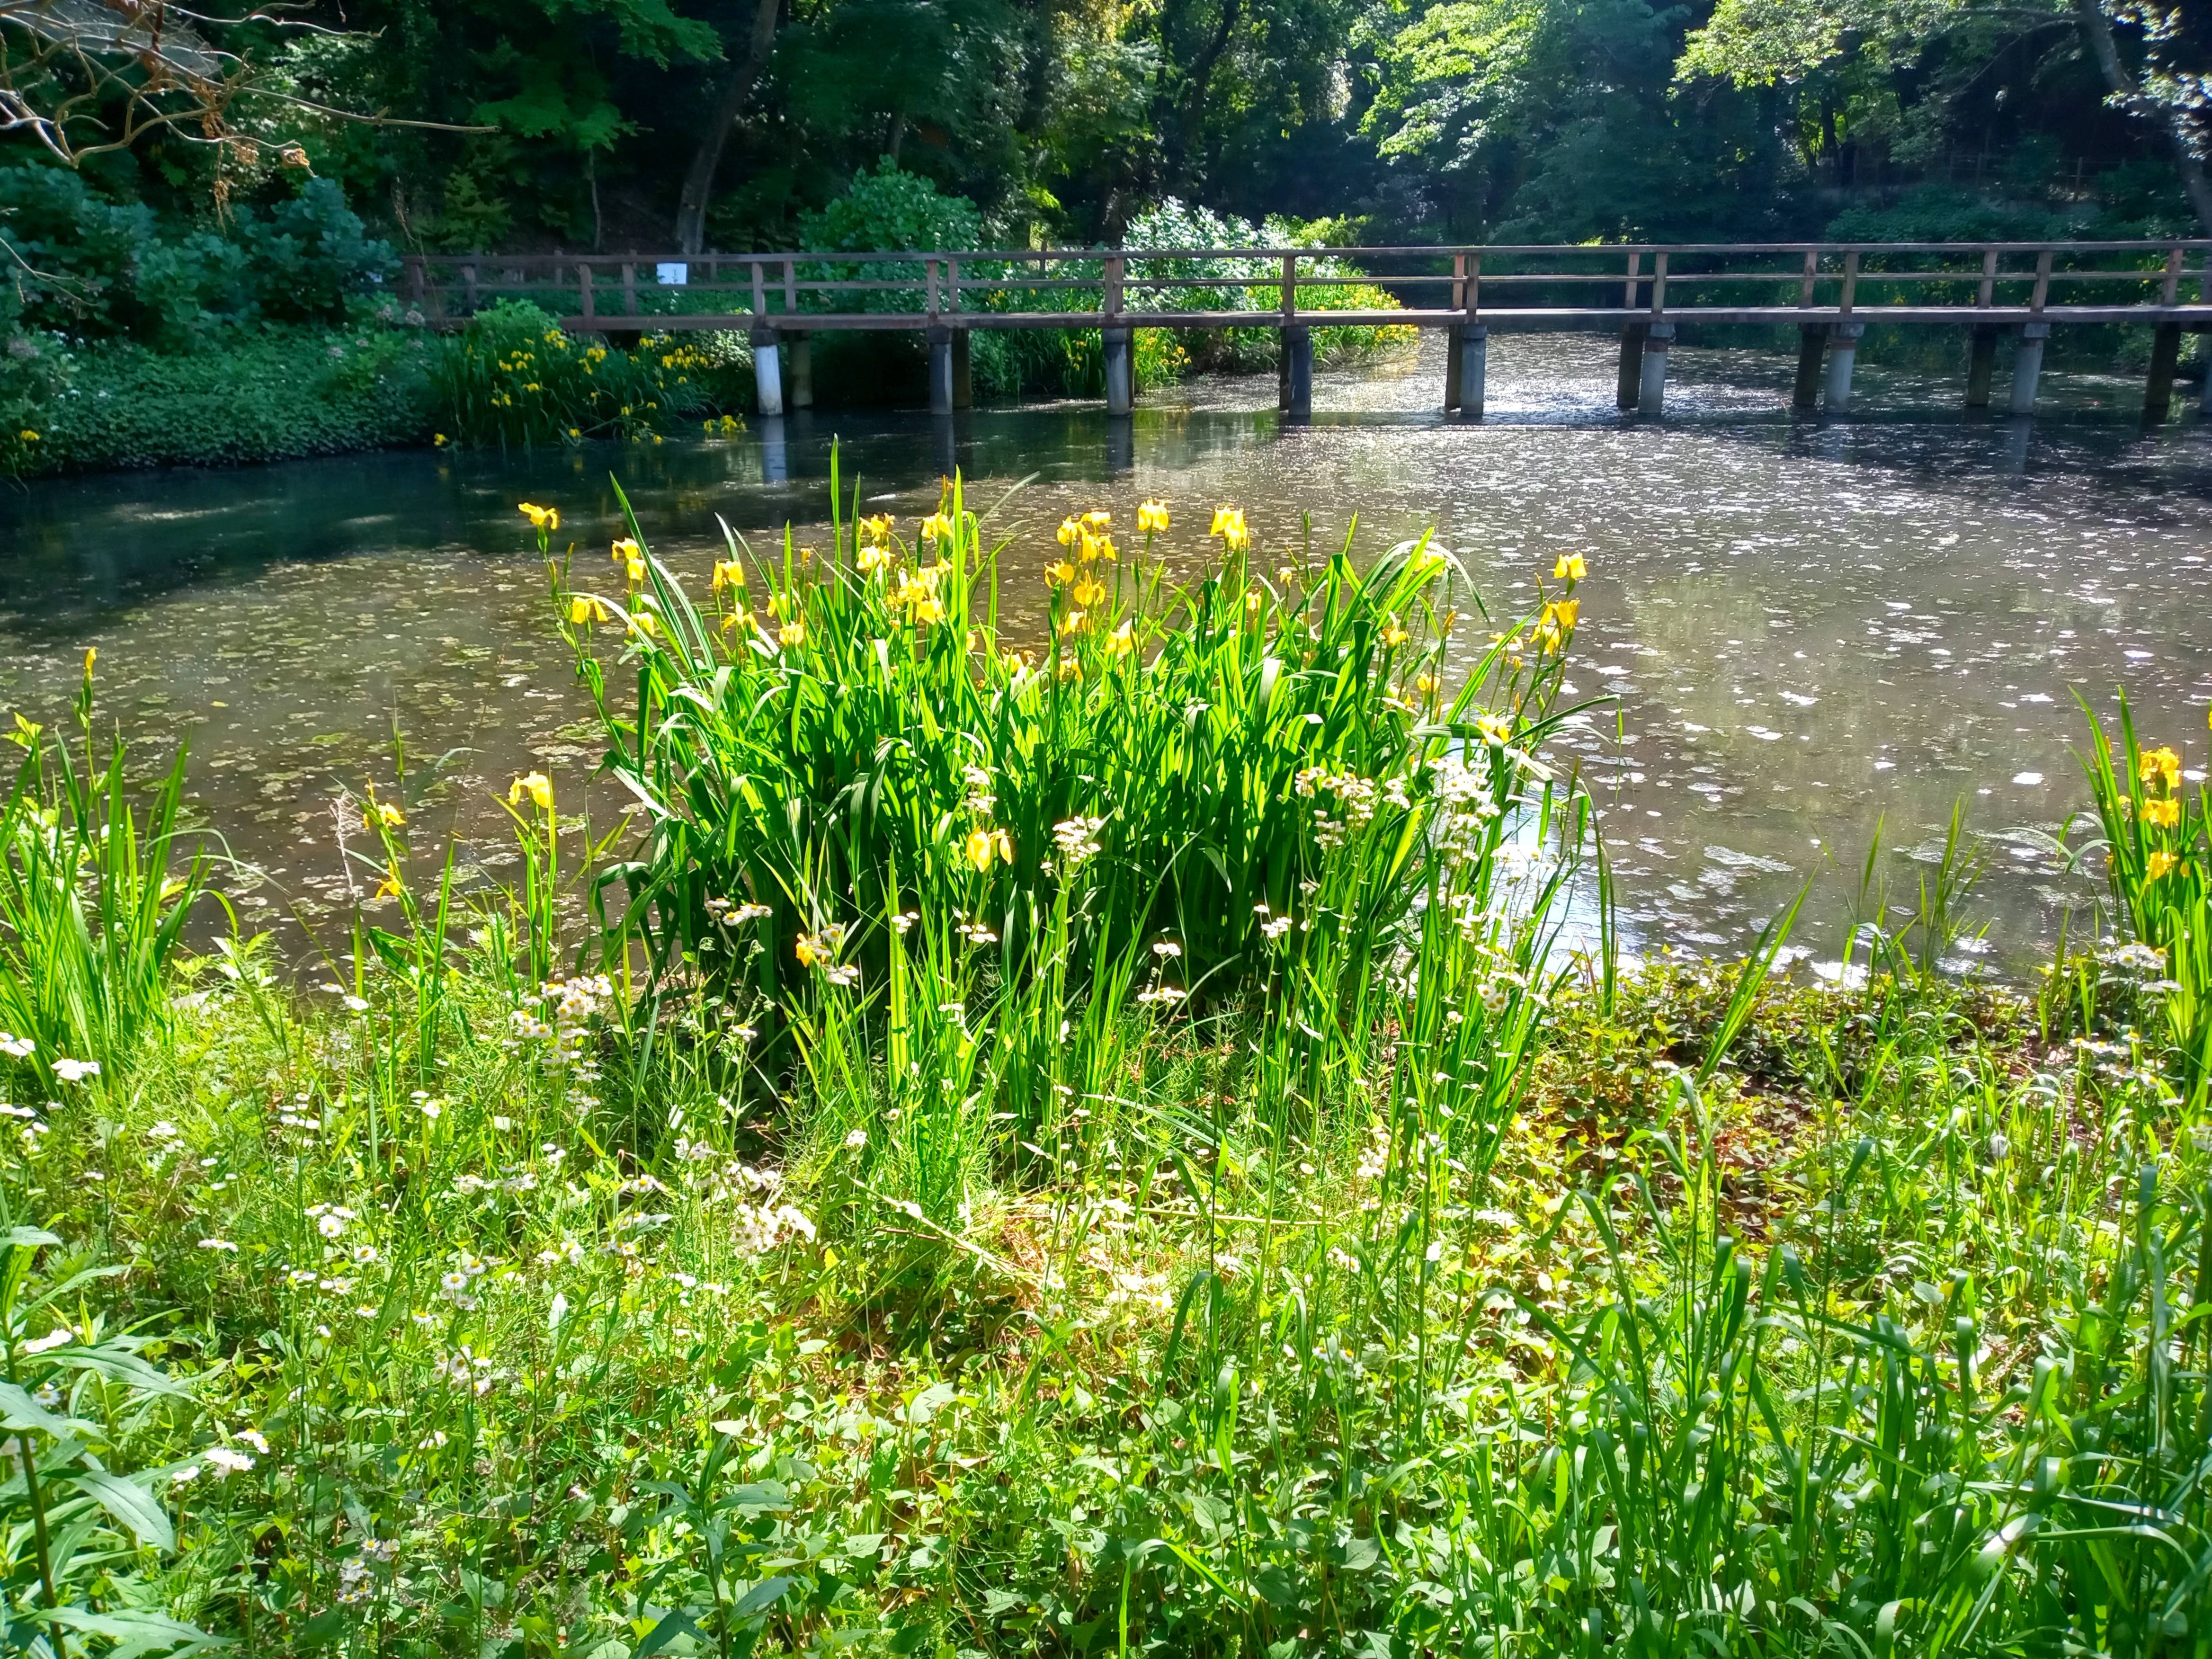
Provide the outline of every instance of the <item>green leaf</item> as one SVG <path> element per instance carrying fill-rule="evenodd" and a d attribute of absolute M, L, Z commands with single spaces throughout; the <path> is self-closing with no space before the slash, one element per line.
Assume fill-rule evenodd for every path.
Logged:
<path fill-rule="evenodd" d="M 173 1551 L 177 1542 L 169 1520 L 149 1490 L 135 1480 L 105 1471 L 94 1471 L 76 1476 L 74 1482 L 77 1488 L 94 1498 L 107 1513 L 131 1531 L 142 1542 L 165 1551 Z"/>
<path fill-rule="evenodd" d="M 688 1613 L 681 1610 L 673 1610 L 663 1616 L 635 1650 L 633 1659 L 650 1659 L 650 1656 L 659 1652 L 679 1636 L 689 1635 L 703 1644 L 706 1638 Z"/>
<path fill-rule="evenodd" d="M 779 1576 L 765 1579 L 748 1590 L 733 1606 L 732 1616 L 738 1618 L 750 1617 L 779 1601 L 791 1587 L 793 1581 L 787 1577 Z"/>
<path fill-rule="evenodd" d="M 36 1402 L 18 1383 L 0 1382 L 0 1428 L 14 1431 L 35 1431 L 59 1438 L 72 1431 L 76 1421 L 55 1416 Z"/>

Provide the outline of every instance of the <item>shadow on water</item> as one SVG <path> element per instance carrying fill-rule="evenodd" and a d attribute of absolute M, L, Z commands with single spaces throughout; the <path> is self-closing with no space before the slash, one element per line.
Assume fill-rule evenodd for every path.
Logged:
<path fill-rule="evenodd" d="M 49 720 L 65 708 L 85 646 L 100 647 L 102 711 L 154 754 L 190 736 L 196 810 L 266 872 L 247 915 L 334 908 L 345 890 L 330 834 L 332 792 L 390 775 L 395 729 L 417 757 L 407 796 L 423 836 L 459 835 L 472 871 L 498 872 L 504 819 L 489 799 L 518 771 L 548 769 L 577 804 L 599 748 L 547 611 L 544 577 L 514 501 L 555 502 L 580 562 L 601 561 L 621 525 L 609 474 L 619 473 L 657 553 L 696 577 L 719 544 L 718 514 L 745 537 L 820 541 L 832 438 L 869 506 L 911 520 L 934 506 L 939 478 L 958 467 L 981 504 L 1005 498 L 1010 629 L 1036 628 L 1050 527 L 1066 512 L 1163 496 L 1176 509 L 1172 557 L 1195 568 L 1212 505 L 1242 504 L 1270 556 L 1304 539 L 1334 547 L 1358 514 L 1360 557 L 1433 526 L 1498 614 L 1525 610 L 1559 552 L 1584 553 L 1591 568 L 1571 676 L 1577 695 L 1614 701 L 1561 743 L 1601 803 L 1631 939 L 1641 948 L 1727 949 L 1811 877 L 1835 915 L 1880 821 L 1902 887 L 1961 794 L 1999 866 L 1985 892 L 1993 963 L 2024 966 L 2094 890 L 2038 849 L 2084 799 L 2068 747 L 2080 734 L 2071 693 L 2129 684 L 2148 731 L 2201 760 L 2211 684 L 2212 432 L 2193 413 L 2147 434 L 2136 419 L 2141 388 L 2118 376 L 2049 376 L 2048 419 L 1967 417 L 1954 383 L 1864 365 L 1850 421 L 1792 419 L 1789 360 L 1756 352 L 1677 350 L 1667 420 L 1643 422 L 1613 410 L 1613 346 L 1591 336 L 1498 336 L 1484 420 L 1443 416 L 1440 343 L 1396 360 L 1321 374 L 1311 422 L 1287 423 L 1273 410 L 1273 377 L 1200 383 L 1148 397 L 1127 423 L 1086 405 L 788 416 L 734 438 L 503 454 L 383 453 L 240 471 L 103 476 L 0 493 L 0 706 Z"/>

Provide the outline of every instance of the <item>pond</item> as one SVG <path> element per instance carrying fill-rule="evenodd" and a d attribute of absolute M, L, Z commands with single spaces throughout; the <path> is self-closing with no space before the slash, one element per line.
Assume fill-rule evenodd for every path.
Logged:
<path fill-rule="evenodd" d="M 152 757 L 188 736 L 197 810 L 258 874 L 228 879 L 249 921 L 332 917 L 355 879 L 336 847 L 332 795 L 390 775 L 403 743 L 419 842 L 455 833 L 465 866 L 498 866 L 506 829 L 491 793 L 532 767 L 553 772 L 569 803 L 599 755 L 516 500 L 557 503 L 581 559 L 601 560 L 620 523 L 609 474 L 619 476 L 658 554 L 703 573 L 723 518 L 757 543 L 788 522 L 817 539 L 832 438 L 869 499 L 910 520 L 934 506 L 939 476 L 957 465 L 1012 544 L 1013 592 L 1030 592 L 1064 513 L 1165 497 L 1190 562 L 1216 502 L 1243 504 L 1262 545 L 1334 544 L 1351 529 L 1362 557 L 1432 526 L 1500 614 L 1517 613 L 1562 550 L 1589 562 L 1570 684 L 1604 703 L 1571 740 L 1602 810 L 1632 948 L 1720 953 L 1741 944 L 1806 880 L 1817 884 L 1808 945 L 1832 957 L 1878 823 L 1891 886 L 1909 895 L 1960 798 L 1992 866 L 1975 902 L 1989 929 L 1960 961 L 2025 973 L 2099 890 L 2055 860 L 2044 841 L 2087 804 L 2072 747 L 2085 731 L 2075 691 L 2107 713 L 2124 684 L 2148 735 L 2181 747 L 2199 779 L 2212 687 L 2212 434 L 2191 415 L 2146 435 L 2136 423 L 2140 383 L 2121 376 L 2046 376 L 2047 414 L 2033 422 L 1965 418 L 1955 384 L 1863 367 L 1852 420 L 1792 422 L 1785 410 L 1792 361 L 1759 352 L 1677 349 L 1665 422 L 1617 417 L 1611 343 L 1589 336 L 1500 336 L 1492 343 L 1488 415 L 1480 424 L 1440 416 L 1441 342 L 1390 362 L 1321 374 L 1310 425 L 1278 419 L 1272 379 L 1208 381 L 1147 398 L 1126 427 L 1088 406 L 802 416 L 738 436 L 507 456 L 401 452 L 236 471 L 120 475 L 41 483 L 0 495 L 0 705 L 49 721 L 65 713 L 85 648 L 98 647 L 100 711 Z"/>

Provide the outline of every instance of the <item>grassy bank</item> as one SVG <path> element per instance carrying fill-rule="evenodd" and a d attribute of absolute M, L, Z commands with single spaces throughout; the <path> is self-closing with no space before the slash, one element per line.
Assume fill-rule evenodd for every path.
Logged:
<path fill-rule="evenodd" d="M 0 832 L 0 1016 L 12 1105 L 0 1304 L 9 1427 L 36 1475 L 8 1486 L 10 1621 L 72 1652 L 188 1648 L 211 1632 L 255 1654 L 1168 1654 L 2203 1652 L 2212 1614 L 2206 1496 L 2212 1131 L 2206 1123 L 2205 816 L 2166 750 L 2086 748 L 2124 931 L 2017 996 L 1935 976 L 1966 897 L 1948 883 L 1854 932 L 1843 988 L 1802 988 L 1771 969 L 1795 911 L 1741 963 L 1616 972 L 1609 945 L 1565 947 L 1568 884 L 1603 882 L 1583 798 L 1544 756 L 1578 611 L 1572 560 L 1462 684 L 1438 684 L 1444 644 L 1475 612 L 1458 572 L 1419 542 L 1366 571 L 1223 510 L 1206 574 L 1177 586 L 1156 556 L 1206 525 L 1074 519 L 1044 548 L 995 545 L 953 490 L 919 529 L 847 515 L 823 548 L 744 548 L 678 572 L 635 543 L 571 550 L 551 507 L 528 509 L 634 820 L 613 837 L 530 773 L 510 787 L 519 883 L 460 893 L 438 850 L 413 845 L 410 777 L 363 780 L 334 820 L 361 902 L 299 991 L 262 940 L 183 951 L 182 919 L 222 920 L 163 789 L 125 811 L 88 664 L 77 730 L 21 732 L 25 773 Z M 1000 641 L 996 595 L 1042 572 L 1054 598 L 1049 640 Z"/>

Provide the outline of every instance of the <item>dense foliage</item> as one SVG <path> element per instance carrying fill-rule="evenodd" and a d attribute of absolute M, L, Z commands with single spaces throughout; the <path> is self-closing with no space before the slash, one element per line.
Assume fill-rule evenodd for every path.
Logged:
<path fill-rule="evenodd" d="M 1963 872 L 1850 930 L 1854 975 L 1801 988 L 1775 971 L 1794 908 L 1741 965 L 1620 964 L 1564 947 L 1564 884 L 1587 856 L 1577 794 L 1543 752 L 1577 612 L 1572 560 L 1462 692 L 1431 682 L 1449 572 L 1418 544 L 1364 576 L 1324 555 L 1256 569 L 1243 514 L 1222 508 L 1200 577 L 1177 587 L 1155 555 L 1198 539 L 1159 504 L 1071 521 L 1061 544 L 994 545 L 954 489 L 919 527 L 846 519 L 832 542 L 672 569 L 638 542 L 568 549 L 555 505 L 526 507 L 646 834 L 602 866 L 598 831 L 535 772 L 509 786 L 519 884 L 469 888 L 415 835 L 422 778 L 405 772 L 339 799 L 335 857 L 360 871 L 358 905 L 319 990 L 292 989 L 268 939 L 180 932 L 224 878 L 175 828 L 180 769 L 141 806 L 97 728 L 90 659 L 70 732 L 16 728 L 24 761 L 0 822 L 0 1052 L 11 1132 L 0 1176 L 0 1352 L 21 1478 L 3 1488 L 9 1626 L 72 1654 L 189 1652 L 217 1635 L 256 1655 L 1159 1654 L 2201 1652 L 2212 1555 L 2205 1487 L 2212 1142 L 2200 1042 L 2203 963 L 2172 945 L 2202 925 L 2206 802 L 2181 794 L 2179 751 L 2094 738 L 2085 771 L 2109 834 L 2123 933 L 2023 998 L 1944 981 Z M 1001 641 L 994 596 L 1043 564 L 1057 586 L 1050 643 Z"/>

